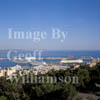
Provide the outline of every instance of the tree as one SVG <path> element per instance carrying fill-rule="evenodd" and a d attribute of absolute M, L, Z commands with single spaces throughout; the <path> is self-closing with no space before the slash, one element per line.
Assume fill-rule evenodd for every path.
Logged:
<path fill-rule="evenodd" d="M 0 100 L 6 100 L 8 99 L 4 96 L 0 96 Z"/>
<path fill-rule="evenodd" d="M 88 86 L 90 79 L 89 71 L 87 69 L 83 69 L 79 68 L 77 74 L 77 75 L 79 79 L 79 84 L 78 85 L 79 89 L 86 89 Z"/>

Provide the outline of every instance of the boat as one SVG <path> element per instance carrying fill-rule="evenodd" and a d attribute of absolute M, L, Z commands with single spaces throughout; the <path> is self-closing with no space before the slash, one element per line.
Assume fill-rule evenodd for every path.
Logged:
<path fill-rule="evenodd" d="M 71 60 L 63 59 L 65 60 L 61 60 L 61 63 L 67 63 L 65 64 L 76 63 L 83 63 L 83 60 L 81 59 Z"/>
<path fill-rule="evenodd" d="M 16 57 L 13 61 L 14 63 L 19 64 L 29 64 L 34 66 L 43 65 L 47 65 L 46 62 L 40 61 L 42 62 L 38 61 L 35 61 L 37 60 L 33 57 L 28 57 L 30 58 L 26 57 L 28 58 L 17 58 L 16 60 Z"/>

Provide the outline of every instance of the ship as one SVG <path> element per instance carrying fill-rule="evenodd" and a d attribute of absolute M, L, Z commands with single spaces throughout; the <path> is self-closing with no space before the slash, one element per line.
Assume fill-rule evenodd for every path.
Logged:
<path fill-rule="evenodd" d="M 46 62 L 41 61 L 43 62 L 36 61 L 36 58 L 34 57 L 28 57 L 24 58 L 14 58 L 13 61 L 14 63 L 19 64 L 28 64 L 36 66 L 41 65 L 46 65 Z"/>
<path fill-rule="evenodd" d="M 63 59 L 63 61 L 62 59 L 60 63 L 64 63 L 68 64 L 73 63 L 83 63 L 83 60 L 81 59 L 71 60 Z"/>

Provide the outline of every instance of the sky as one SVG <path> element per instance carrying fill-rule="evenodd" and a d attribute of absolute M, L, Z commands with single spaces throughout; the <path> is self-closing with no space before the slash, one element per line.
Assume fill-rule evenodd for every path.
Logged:
<path fill-rule="evenodd" d="M 0 49 L 18 49 L 16 48 L 23 49 L 39 49 L 58 50 L 100 50 L 100 4 L 100 0 L 0 0 Z M 35 31 L 41 31 L 39 32 L 46 31 L 47 33 L 47 38 L 38 42 L 34 42 L 33 40 L 21 39 L 9 39 L 8 33 L 9 33 L 8 29 L 10 28 L 16 31 L 23 31 L 25 32 L 30 31 L 34 32 Z M 52 39 L 52 29 L 59 29 L 63 32 L 67 32 L 66 39 L 62 42 L 59 40 L 62 38 L 56 39 Z"/>

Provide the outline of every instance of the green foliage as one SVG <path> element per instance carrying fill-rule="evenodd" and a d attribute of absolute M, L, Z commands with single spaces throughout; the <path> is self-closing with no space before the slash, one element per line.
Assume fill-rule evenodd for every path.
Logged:
<path fill-rule="evenodd" d="M 81 66 L 83 67 L 75 70 L 64 70 L 48 72 L 48 73 L 43 76 L 53 76 L 57 77 L 57 82 L 58 83 L 43 83 L 35 84 L 29 83 L 23 84 L 20 80 L 17 84 L 16 81 L 11 82 L 5 78 L 3 77 L 0 78 L 0 100 L 73 100 L 73 99 L 77 94 L 77 90 L 87 89 L 92 86 L 92 87 L 96 85 L 95 84 L 96 82 L 97 84 L 100 79 L 100 64 L 99 64 L 93 68 L 88 68 L 90 67 Z M 74 85 L 70 83 L 71 84 L 61 83 L 61 82 L 58 78 L 60 76 L 64 76 L 62 77 L 71 76 L 78 76 L 79 80 L 79 84 L 74 84 Z M 76 100 L 82 100 L 82 98 L 81 97 L 77 97 Z M 89 100 L 93 100 L 91 97 Z M 91 82 L 91 86 L 90 84 Z M 30 77 L 29 78 L 30 80 Z"/>
<path fill-rule="evenodd" d="M 4 96 L 0 96 L 0 100 L 6 100 L 8 99 Z"/>
<path fill-rule="evenodd" d="M 80 88 L 86 88 L 88 83 L 89 83 L 90 79 L 89 72 L 87 69 L 82 69 L 80 68 L 77 73 L 79 80 L 79 84 L 78 84 Z"/>

